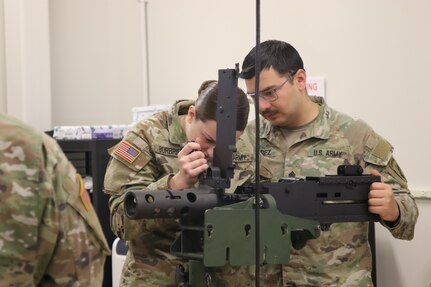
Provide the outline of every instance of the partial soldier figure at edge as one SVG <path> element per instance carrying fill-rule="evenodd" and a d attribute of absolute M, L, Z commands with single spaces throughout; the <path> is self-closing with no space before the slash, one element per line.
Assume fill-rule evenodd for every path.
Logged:
<path fill-rule="evenodd" d="M 82 179 L 68 160 L 55 140 L 24 123 L 6 114 L 0 114 L 0 286 L 102 286 L 105 260 L 110 251 L 98 219 L 87 192 L 83 186 Z"/>

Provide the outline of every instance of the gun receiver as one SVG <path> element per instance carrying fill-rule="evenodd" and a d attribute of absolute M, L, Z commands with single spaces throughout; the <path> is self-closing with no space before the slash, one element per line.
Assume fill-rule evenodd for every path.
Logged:
<path fill-rule="evenodd" d="M 294 179 L 282 180 L 276 183 L 261 183 L 262 193 L 270 195 L 275 199 L 277 209 L 283 214 L 317 221 L 323 223 L 371 221 L 379 221 L 379 216 L 368 212 L 368 194 L 371 183 L 381 181 L 379 176 L 345 173 L 344 171 L 360 167 L 357 166 L 339 166 L 337 175 L 329 175 L 322 177 L 307 177 L 303 180 Z M 180 218 L 184 216 L 203 216 L 206 210 L 219 206 L 224 206 L 247 200 L 254 195 L 254 186 L 239 187 L 235 193 L 230 194 L 224 193 L 222 189 L 216 189 L 205 185 L 196 189 L 147 191 L 127 192 L 125 200 L 125 211 L 127 216 L 132 219 L 151 218 Z"/>

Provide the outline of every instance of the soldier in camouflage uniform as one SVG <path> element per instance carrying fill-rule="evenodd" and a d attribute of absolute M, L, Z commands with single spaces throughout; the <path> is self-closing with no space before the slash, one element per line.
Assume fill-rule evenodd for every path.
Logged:
<path fill-rule="evenodd" d="M 151 117 L 138 123 L 132 128 L 121 142 L 109 150 L 111 157 L 105 176 L 105 192 L 110 195 L 111 227 L 115 234 L 122 239 L 128 241 L 128 251 L 122 273 L 121 286 L 176 286 L 175 279 L 175 269 L 182 261 L 170 254 L 170 246 L 179 232 L 179 226 L 177 220 L 169 219 L 131 220 L 125 216 L 123 203 L 125 192 L 133 190 L 177 189 L 194 187 L 198 181 L 198 175 L 207 169 L 215 145 L 216 135 L 216 121 L 217 81 L 208 81 L 203 83 L 199 90 L 196 102 L 183 100 L 177 101 L 170 111 L 156 113 Z M 237 137 L 244 131 L 248 119 L 249 105 L 246 95 L 242 90 L 238 89 L 237 122 Z M 250 164 L 252 160 L 251 155 L 238 154 L 234 156 L 238 167 L 233 178 L 239 184 L 251 175 L 252 171 L 238 172 L 244 167 Z"/>
<path fill-rule="evenodd" d="M 282 178 L 288 177 L 323 176 L 337 173 L 337 166 L 345 164 L 360 164 L 366 173 L 382 176 L 382 182 L 372 184 L 369 193 L 369 212 L 380 215 L 381 223 L 395 238 L 412 240 L 418 215 L 417 206 L 408 189 L 406 179 L 393 156 L 393 147 L 364 122 L 336 111 L 327 106 L 322 99 L 308 96 L 306 89 L 306 75 L 301 57 L 292 46 L 284 42 L 272 40 L 261 43 L 260 95 L 258 99 L 259 111 L 263 118 L 260 128 L 260 175 L 263 180 L 275 182 Z M 360 223 L 334 223 L 316 239 L 308 241 L 307 245 L 301 250 L 292 250 L 290 262 L 283 266 L 271 266 L 265 272 L 280 273 L 283 283 L 278 286 L 372 286 L 371 272 L 372 262 L 370 247 L 368 241 L 368 222 Z M 252 97 L 255 90 L 255 47 L 245 58 L 242 67 L 241 77 L 245 79 L 247 90 Z M 254 142 L 255 124 L 247 126 L 246 134 L 250 142 Z"/>
<path fill-rule="evenodd" d="M 109 248 L 94 210 L 80 178 L 55 141 L 47 135 L 40 133 L 23 123 L 5 114 L 0 114 L 0 286 L 102 286 L 104 259 L 109 253 Z"/>

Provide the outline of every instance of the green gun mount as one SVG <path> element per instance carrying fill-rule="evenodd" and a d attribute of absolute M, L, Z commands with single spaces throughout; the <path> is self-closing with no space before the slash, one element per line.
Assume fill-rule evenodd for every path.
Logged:
<path fill-rule="evenodd" d="M 253 197 L 248 200 L 224 206 L 211 208 L 205 211 L 203 225 L 196 222 L 190 222 L 187 217 L 181 219 L 181 233 L 171 247 L 171 253 L 181 258 L 186 258 L 190 260 L 187 278 L 183 278 L 182 286 L 208 286 L 207 282 L 211 280 L 207 267 L 221 267 L 228 263 L 232 266 L 253 265 L 256 259 L 255 248 L 256 243 L 254 214 L 255 210 Z M 316 238 L 320 235 L 320 227 L 319 222 L 283 214 L 277 209 L 275 199 L 270 195 L 266 194 L 261 197 L 260 230 L 260 242 L 261 246 L 260 263 L 265 264 L 285 264 L 289 262 L 291 246 L 297 249 L 302 248 L 309 239 Z"/>

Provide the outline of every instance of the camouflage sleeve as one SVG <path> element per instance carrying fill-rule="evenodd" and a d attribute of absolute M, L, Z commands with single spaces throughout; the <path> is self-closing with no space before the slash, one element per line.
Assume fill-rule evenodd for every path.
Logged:
<path fill-rule="evenodd" d="M 372 169 L 378 170 L 384 180 L 384 182 L 392 186 L 398 206 L 400 212 L 400 216 L 398 222 L 392 226 L 392 225 L 382 221 L 382 225 L 388 229 L 395 238 L 410 240 L 413 238 L 415 225 L 417 221 L 418 213 L 417 205 L 408 188 L 407 181 L 402 171 L 393 156 L 393 148 L 387 141 L 375 133 L 373 132 L 367 139 L 365 146 L 366 151 L 364 157 L 364 165 L 368 172 Z"/>
<path fill-rule="evenodd" d="M 145 220 L 132 220 L 128 219 L 125 215 L 124 206 L 124 194 L 117 196 L 111 196 L 109 203 L 110 212 L 111 220 L 111 228 L 114 233 L 120 238 L 124 240 L 130 240 L 136 238 L 141 232 L 145 225 Z"/>
<path fill-rule="evenodd" d="M 89 196 L 84 188 L 81 178 L 55 141 L 47 136 L 44 136 L 44 144 L 46 156 L 46 171 L 47 183 L 52 186 L 55 194 L 56 218 L 58 222 L 58 239 L 55 250 L 50 263 L 45 272 L 45 276 L 56 282 L 60 285 L 67 281 L 69 285 L 78 283 L 82 286 L 101 286 L 103 281 L 103 275 L 105 256 L 109 254 L 109 248 L 95 211 L 92 206 Z M 45 219 L 48 223 L 52 218 Z M 47 241 L 53 238 L 46 237 Z"/>
<path fill-rule="evenodd" d="M 140 137 L 135 132 L 129 132 L 121 142 L 109 150 L 111 158 L 106 171 L 104 185 L 104 189 L 111 197 L 109 202 L 111 227 L 112 231 L 119 237 L 124 240 L 128 240 L 136 238 L 144 229 L 150 228 L 151 220 L 130 220 L 125 216 L 124 209 L 124 196 L 127 191 L 148 189 L 146 190 L 168 189 L 168 179 L 174 174 L 162 176 L 151 152 L 149 144 Z M 128 160 L 127 155 L 123 155 L 119 151 L 124 144 L 132 144 L 133 148 L 137 150 L 135 157 Z"/>
<path fill-rule="evenodd" d="M 120 196 L 130 189 L 166 189 L 168 179 L 170 175 L 162 176 L 157 163 L 148 143 L 134 132 L 129 132 L 123 140 L 115 146 L 108 150 L 111 157 L 106 170 L 104 182 L 104 191 L 111 196 Z M 128 149 L 127 153 L 122 151 L 126 148 Z"/>
<path fill-rule="evenodd" d="M 397 202 L 400 213 L 400 217 L 398 222 L 393 226 L 385 222 L 382 222 L 383 225 L 390 230 L 393 236 L 397 238 L 409 240 L 413 239 L 414 235 L 415 224 L 416 224 L 419 212 L 415 201 L 411 193 L 408 189 L 406 180 L 401 169 L 394 158 L 392 158 L 388 166 L 389 178 L 395 179 L 399 183 L 402 188 L 403 186 L 402 182 L 405 182 L 405 187 L 401 190 L 395 190 L 395 198 Z"/>
<path fill-rule="evenodd" d="M 44 270 L 52 253 L 58 228 L 58 224 L 54 221 L 45 222 L 45 229 L 40 227 L 46 214 L 54 214 L 52 195 L 52 190 L 45 187 L 40 180 L 45 174 L 43 169 L 41 137 L 30 135 L 33 139 L 28 139 L 21 129 L 16 131 L 16 127 L 11 127 L 0 122 L 0 127 L 2 131 L 0 139 L 0 286 L 37 286 L 41 276 L 36 276 L 34 270 L 38 272 L 38 268 Z M 43 230 L 45 235 L 52 235 L 53 239 L 50 244 L 46 244 L 46 252 L 39 254 L 39 262 L 37 248 L 40 234 Z"/>
<path fill-rule="evenodd" d="M 110 252 L 95 213 L 88 199 L 80 198 L 84 190 L 74 169 L 54 140 L 45 135 L 37 133 L 29 127 L 16 123 L 5 131 L 0 123 L 2 131 L 0 142 L 0 286 L 43 286 L 47 285 L 64 286 L 78 285 L 83 286 L 102 286 L 104 256 Z"/>

